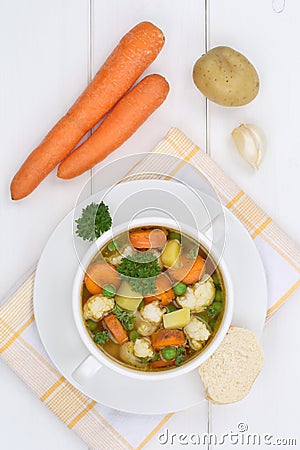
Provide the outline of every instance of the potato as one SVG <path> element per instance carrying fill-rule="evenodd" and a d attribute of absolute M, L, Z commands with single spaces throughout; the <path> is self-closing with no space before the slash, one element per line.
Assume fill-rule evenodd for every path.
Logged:
<path fill-rule="evenodd" d="M 164 328 L 167 329 L 171 329 L 182 328 L 186 326 L 190 323 L 190 309 L 185 307 L 170 313 L 164 314 L 163 319 Z"/>
<path fill-rule="evenodd" d="M 126 310 L 134 312 L 136 311 L 139 305 L 143 298 L 141 294 L 136 292 L 132 290 L 130 284 L 125 281 L 123 281 L 120 286 L 115 297 L 115 302 L 116 300 L 117 305 Z"/>
<path fill-rule="evenodd" d="M 259 78 L 255 68 L 245 56 L 230 47 L 220 46 L 212 49 L 198 59 L 194 66 L 193 73 L 194 82 L 197 87 L 207 98 L 216 103 L 225 106 L 239 106 L 248 104 L 257 96 L 259 88 Z"/>
<path fill-rule="evenodd" d="M 181 249 L 181 245 L 179 241 L 175 239 L 168 241 L 161 255 L 161 260 L 164 266 L 167 267 L 171 267 L 175 264 L 178 259 Z"/>

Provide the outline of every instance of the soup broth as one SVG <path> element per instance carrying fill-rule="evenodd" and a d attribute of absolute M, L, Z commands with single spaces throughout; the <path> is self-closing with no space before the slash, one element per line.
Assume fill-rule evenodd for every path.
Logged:
<path fill-rule="evenodd" d="M 115 361 L 132 369 L 144 371 L 154 371 L 171 370 L 186 363 L 203 351 L 218 331 L 224 312 L 226 297 L 222 275 L 215 262 L 201 244 L 189 236 L 174 229 L 155 226 L 131 229 L 116 236 L 98 251 L 87 268 L 82 287 L 81 295 L 83 319 L 90 337 L 98 348 Z"/>

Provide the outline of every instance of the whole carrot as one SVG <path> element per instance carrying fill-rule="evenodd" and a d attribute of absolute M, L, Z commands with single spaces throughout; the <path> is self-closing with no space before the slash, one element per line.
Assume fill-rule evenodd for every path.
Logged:
<path fill-rule="evenodd" d="M 163 102 L 168 94 L 169 88 L 168 82 L 160 75 L 154 74 L 146 77 L 135 86 L 129 93 L 125 95 L 103 121 L 93 135 L 89 138 L 63 161 L 58 168 L 58 177 L 68 179 L 78 176 L 98 163 L 127 140 Z"/>
<path fill-rule="evenodd" d="M 157 56 L 164 44 L 164 37 L 162 31 L 150 22 L 141 22 L 126 34 L 97 73 L 91 82 L 74 104 L 47 135 L 42 142 L 29 156 L 13 179 L 11 185 L 11 193 L 12 199 L 20 199 L 30 194 L 38 185 L 69 153 L 86 133 L 113 107 Z"/>

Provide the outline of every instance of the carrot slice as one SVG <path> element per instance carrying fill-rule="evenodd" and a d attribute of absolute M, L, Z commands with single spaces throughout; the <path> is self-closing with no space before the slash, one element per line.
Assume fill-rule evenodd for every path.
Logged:
<path fill-rule="evenodd" d="M 108 315 L 104 317 L 103 321 L 108 329 L 119 344 L 123 344 L 124 342 L 128 341 L 128 337 L 126 331 L 117 317 L 113 314 L 108 314 Z"/>
<path fill-rule="evenodd" d="M 129 233 L 130 243 L 131 241 L 132 246 L 138 249 L 163 248 L 165 244 L 167 239 L 166 234 L 163 230 L 159 229 L 148 229 L 144 230 L 133 231 Z"/>
<path fill-rule="evenodd" d="M 175 329 L 173 330 L 160 330 L 152 334 L 151 339 L 152 344 L 155 349 L 160 349 L 166 346 L 181 346 L 185 344 L 186 340 L 186 338 L 184 332 L 180 330 Z"/>
<path fill-rule="evenodd" d="M 11 185 L 11 193 L 12 199 L 17 200 L 25 197 L 31 193 L 39 184 L 55 167 L 61 161 L 65 158 L 80 140 L 123 96 L 158 55 L 164 44 L 164 36 L 161 30 L 149 22 L 140 22 L 125 35 L 97 73 L 91 82 L 67 113 L 58 122 L 47 135 L 42 142 L 29 156 L 13 179 Z"/>
<path fill-rule="evenodd" d="M 94 295 L 97 294 L 101 294 L 102 292 L 102 287 L 100 286 L 96 283 L 86 274 L 85 277 L 85 285 L 87 289 L 89 292 L 90 293 Z"/>
<path fill-rule="evenodd" d="M 146 77 L 135 86 L 128 94 L 124 96 L 103 121 L 95 132 L 60 164 L 57 174 L 60 178 L 69 179 L 80 175 L 91 168 L 102 160 L 110 153 L 116 149 L 126 141 L 164 101 L 168 93 L 169 89 L 168 83 L 162 76 L 154 74 Z"/>
<path fill-rule="evenodd" d="M 175 298 L 175 294 L 172 288 L 172 284 L 167 276 L 163 273 L 157 277 L 156 282 L 156 288 L 157 292 L 152 296 L 148 296 L 144 297 L 144 303 L 147 304 L 152 302 L 153 301 L 159 300 L 161 305 L 163 306 L 167 306 Z"/>
<path fill-rule="evenodd" d="M 205 268 L 205 261 L 199 256 L 194 260 L 190 260 L 183 256 L 183 265 L 178 268 L 170 268 L 168 272 L 171 276 L 173 280 L 182 282 L 186 284 L 192 284 L 197 282 L 202 276 L 204 272 Z"/>
<path fill-rule="evenodd" d="M 105 262 L 95 262 L 90 265 L 87 270 L 85 277 L 85 283 L 87 288 L 89 292 L 93 294 L 97 294 L 102 292 L 102 287 L 108 284 L 112 284 L 117 290 L 120 285 L 121 281 L 119 273 L 112 266 Z M 91 292 L 93 291 L 97 290 L 97 292 Z"/>
<path fill-rule="evenodd" d="M 155 369 L 166 367 L 170 366 L 175 365 L 175 359 L 167 361 L 165 360 L 161 360 L 161 359 L 159 360 L 150 362 L 149 364 L 150 368 Z"/>

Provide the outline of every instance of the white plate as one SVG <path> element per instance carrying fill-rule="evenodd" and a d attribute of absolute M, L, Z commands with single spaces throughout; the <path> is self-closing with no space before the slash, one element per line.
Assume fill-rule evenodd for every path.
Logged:
<path fill-rule="evenodd" d="M 71 211 L 56 228 L 45 247 L 38 264 L 35 280 L 34 293 L 34 313 L 41 340 L 50 357 L 63 376 L 79 390 L 101 404 L 126 412 L 142 414 L 159 414 L 186 409 L 200 403 L 205 397 L 204 388 L 196 370 L 185 375 L 164 381 L 151 382 L 134 380 L 117 374 L 106 368 L 99 370 L 88 385 L 83 386 L 78 384 L 72 379 L 71 374 L 88 353 L 78 334 L 73 318 L 71 297 L 73 280 L 78 266 L 78 256 L 75 251 L 73 239 L 73 211 Z M 226 227 L 226 240 L 224 254 L 228 268 L 232 276 L 235 306 L 232 324 L 250 329 L 259 337 L 263 328 L 267 305 L 267 287 L 263 265 L 253 241 L 246 230 L 231 212 L 225 209 Z M 112 214 L 121 199 L 144 189 L 165 189 L 184 201 L 192 210 L 196 200 L 189 189 L 183 185 L 169 181 L 143 180 L 119 184 L 106 195 L 105 201 L 110 207 Z M 98 201 L 102 198 L 103 193 L 97 193 L 85 202 Z M 207 205 L 216 201 L 201 193 L 202 197 Z M 76 248 L 79 253 L 84 250 L 84 246 Z"/>

